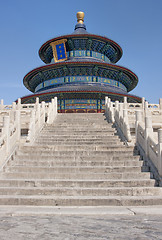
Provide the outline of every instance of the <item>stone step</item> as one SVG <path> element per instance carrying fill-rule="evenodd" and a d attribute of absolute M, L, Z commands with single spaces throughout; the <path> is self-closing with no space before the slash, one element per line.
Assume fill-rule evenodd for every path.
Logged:
<path fill-rule="evenodd" d="M 113 129 L 103 129 L 102 131 L 99 129 L 69 129 L 63 128 L 65 129 L 60 128 L 52 129 L 46 129 L 46 128 L 41 131 L 42 134 L 46 133 L 51 134 L 55 134 L 60 135 L 58 134 L 64 135 L 62 134 L 76 135 L 80 134 L 82 135 L 86 134 L 87 135 L 92 135 L 90 134 L 94 135 L 96 134 L 97 135 L 111 135 L 115 133 L 115 130 Z"/>
<path fill-rule="evenodd" d="M 79 161 L 84 162 L 88 161 L 89 162 L 95 161 L 96 162 L 115 162 L 115 161 L 119 162 L 128 161 L 130 162 L 134 160 L 135 161 L 139 161 L 139 156 L 133 156 L 132 153 L 129 155 L 122 156 L 119 154 L 118 156 L 114 155 L 101 156 L 94 156 L 90 155 L 84 156 L 69 156 L 69 153 L 68 155 L 60 156 L 42 156 L 39 154 L 25 154 L 18 152 L 16 155 L 16 160 L 20 161 L 27 160 L 25 161 L 35 160 L 38 162 L 43 160 L 44 161 L 58 161 L 73 162 L 73 161 L 77 162 Z M 13 162 L 12 160 L 9 162 Z"/>
<path fill-rule="evenodd" d="M 135 206 L 162 205 L 162 200 L 161 196 L 67 196 L 69 197 L 63 196 L 56 197 L 50 196 L 23 196 L 19 195 L 17 196 L 9 195 L 5 195 L 0 197 L 0 205 L 14 205 L 35 206 Z"/>
<path fill-rule="evenodd" d="M 19 151 L 18 155 L 23 156 L 21 155 L 28 156 L 29 159 L 33 158 L 32 157 L 36 158 L 47 157 L 45 158 L 52 157 L 56 158 L 59 157 L 67 157 L 67 156 L 72 158 L 85 157 L 89 157 L 93 158 L 96 157 L 100 157 L 102 154 L 102 157 L 108 158 L 111 157 L 119 157 L 123 158 L 127 157 L 132 158 L 134 157 L 132 151 L 123 151 L 125 150 L 118 151 L 114 150 L 114 152 L 112 149 L 108 151 L 70 151 L 50 151 L 49 149 L 42 151 L 38 151 L 36 147 L 35 146 L 35 151 L 34 149 L 23 151 Z"/>
<path fill-rule="evenodd" d="M 100 180 L 111 179 L 115 180 L 120 179 L 124 180 L 125 179 L 150 179 L 150 173 L 148 172 L 131 172 L 133 173 L 127 172 L 119 173 L 115 172 L 107 173 L 77 173 L 79 172 L 73 173 L 74 172 L 68 173 L 51 173 L 49 172 L 45 174 L 46 173 L 41 173 L 37 171 L 38 172 L 5 172 L 1 173 L 0 178 L 1 179 L 11 179 L 15 178 L 22 179 L 29 179 L 33 178 L 38 179 L 79 179 L 77 180 L 93 179 Z"/>
<path fill-rule="evenodd" d="M 87 166 L 106 166 L 117 167 L 121 167 L 125 166 L 125 167 L 129 166 L 134 166 L 142 167 L 143 163 L 142 161 L 133 160 L 113 161 L 100 161 L 100 158 L 99 161 L 84 161 L 80 160 L 74 161 L 70 160 L 68 161 L 66 160 L 64 161 L 60 159 L 60 161 L 52 160 L 48 160 L 44 159 L 44 161 L 40 160 L 33 160 L 27 159 L 29 160 L 16 160 L 10 163 L 10 166 L 41 166 L 51 167 L 64 166 L 75 166 L 77 167 L 82 166 L 86 167 Z"/>
<path fill-rule="evenodd" d="M 43 135 L 39 136 L 36 140 L 36 142 L 40 142 L 41 140 L 45 142 L 46 141 L 52 141 L 57 143 L 58 141 L 58 143 L 63 142 L 71 144 L 76 144 L 76 143 L 80 144 L 84 144 L 86 145 L 88 143 L 100 144 L 102 143 L 106 144 L 117 143 L 121 143 L 123 144 L 120 140 L 119 138 L 108 138 L 102 139 L 102 137 L 100 138 L 76 138 L 74 137 L 68 138 L 61 137 L 57 138 L 52 136 L 48 137 L 50 136 L 44 136 L 46 135 L 42 136 Z"/>
<path fill-rule="evenodd" d="M 100 174 L 113 173 L 127 173 L 125 172 L 132 173 L 136 173 L 141 172 L 141 167 L 136 166 L 128 167 L 129 166 L 124 167 L 120 166 L 121 167 L 116 166 L 112 167 L 104 166 L 103 167 L 99 166 L 91 166 L 81 167 L 83 166 L 77 167 L 73 166 L 67 167 L 64 166 L 60 167 L 51 167 L 45 166 L 47 167 L 29 166 L 13 166 L 9 167 L 5 167 L 5 171 L 6 173 L 9 172 L 13 173 L 15 172 L 20 173 L 27 172 L 32 173 L 37 172 L 46 174 L 50 173 L 63 174 L 69 173 L 70 175 L 71 171 L 73 174 L 78 173 L 78 174 L 83 173 L 91 174 L 92 173 Z"/>
<path fill-rule="evenodd" d="M 76 124 L 70 123 L 72 124 L 66 123 L 68 124 L 62 123 L 64 124 L 56 124 L 56 123 L 52 125 L 48 125 L 44 126 L 43 130 L 44 129 L 49 130 L 53 129 L 51 130 L 57 130 L 58 128 L 61 129 L 70 129 L 70 130 L 72 129 L 79 130 L 77 129 L 82 130 L 88 129 L 92 130 L 94 129 L 97 130 L 108 130 L 112 131 L 112 128 L 115 132 L 116 130 L 116 129 L 112 127 L 113 126 L 106 123 L 104 124 L 100 122 L 98 124 L 96 123 L 86 123 L 88 124 L 84 123 L 82 126 L 80 123 Z"/>
<path fill-rule="evenodd" d="M 91 140 L 98 141 L 115 141 L 119 140 L 119 137 L 114 135 L 110 136 L 106 135 L 105 136 L 99 135 L 101 136 L 95 135 L 90 136 L 86 135 L 87 136 L 83 135 L 70 135 L 72 136 L 66 135 L 58 135 L 40 134 L 42 135 L 38 136 L 38 139 L 42 138 L 43 140 L 43 138 L 47 139 L 64 140 L 70 140 L 68 141 L 72 140 L 75 141 L 73 140 L 87 141 Z"/>
<path fill-rule="evenodd" d="M 58 113 L 57 116 L 56 120 L 57 119 L 59 118 L 59 120 L 61 119 L 65 120 L 69 118 L 72 119 L 76 118 L 78 119 L 85 118 L 83 119 L 88 119 L 93 118 L 97 120 L 97 119 L 102 118 L 102 119 L 106 117 L 105 116 L 103 113 L 87 113 L 89 114 L 85 113 L 71 113 L 73 114 L 69 113 L 65 113 L 67 114 L 62 113 Z"/>
<path fill-rule="evenodd" d="M 96 132 L 90 131 L 92 132 L 84 131 L 86 132 L 81 131 L 79 132 L 65 131 L 61 130 L 63 131 L 44 131 L 40 134 L 43 136 L 47 136 L 47 134 L 50 138 L 52 136 L 57 137 L 58 135 L 63 137 L 66 136 L 72 137 L 76 137 L 76 138 L 80 136 L 81 138 L 90 137 L 88 138 L 93 138 L 93 137 L 97 138 L 98 136 L 100 137 L 104 136 L 103 137 L 111 138 L 110 137 L 114 136 L 114 132 L 102 132 L 100 131 Z"/>
<path fill-rule="evenodd" d="M 27 188 L 19 187 L 0 187 L 0 197 L 3 195 L 17 195 L 15 196 L 21 195 L 30 196 L 35 195 L 35 196 L 39 195 L 44 196 L 53 196 L 57 198 L 59 196 L 64 196 L 65 198 L 69 196 L 92 196 L 90 197 L 97 196 L 138 196 L 152 196 L 156 195 L 157 196 L 161 194 L 162 194 L 162 189 L 157 187 L 144 187 L 146 188 L 140 187 L 133 187 L 135 188 L 129 187 L 115 187 L 109 188 L 111 187 L 103 188 L 87 188 L 75 187 L 71 188 L 65 187 L 45 187 L 47 188 L 41 187 L 25 187 Z"/>
<path fill-rule="evenodd" d="M 115 151 L 117 154 L 117 152 L 121 154 L 122 152 L 125 153 L 133 153 L 131 152 L 135 149 L 131 147 L 125 147 L 124 145 L 120 144 L 119 145 L 115 144 L 110 146 L 110 147 L 106 145 L 107 146 L 96 146 L 90 145 L 92 146 L 82 145 L 77 145 L 73 146 L 69 145 L 50 145 L 38 144 L 40 145 L 24 146 L 20 147 L 20 151 L 23 151 L 24 153 L 29 152 L 33 152 L 33 150 L 36 154 L 36 152 L 43 153 L 49 153 L 54 152 L 52 153 L 61 152 L 66 152 L 66 154 L 78 152 L 81 154 L 83 152 L 87 153 L 88 156 L 88 153 L 95 153 L 93 154 L 99 153 L 103 153 L 101 154 L 113 152 Z"/>
<path fill-rule="evenodd" d="M 109 187 L 151 187 L 155 186 L 155 180 L 153 179 L 132 179 L 122 180 L 124 179 L 116 180 L 111 180 L 107 179 L 103 180 L 94 180 L 96 179 L 90 180 L 85 179 L 77 180 L 78 179 L 72 180 L 52 179 L 53 180 L 47 179 L 43 179 L 45 180 L 31 178 L 30 180 L 28 179 L 2 179 L 0 182 L 0 187 L 64 187 L 62 186 L 67 187 L 73 188 L 74 187 L 97 188 L 96 187 L 102 188 Z"/>
<path fill-rule="evenodd" d="M 34 147 L 38 147 L 40 150 L 40 148 L 44 150 L 45 147 L 50 148 L 48 147 L 52 147 L 53 148 L 48 150 L 57 151 L 73 151 L 71 150 L 78 151 L 89 151 L 87 150 L 96 151 L 113 149 L 117 149 L 115 150 L 118 151 L 125 149 L 124 145 L 121 143 L 120 142 L 115 144 L 116 143 L 108 143 L 110 144 L 103 143 L 99 144 L 95 144 L 92 142 L 86 144 L 86 143 L 81 144 L 76 142 L 76 144 L 71 145 L 70 143 L 66 143 L 65 145 L 64 141 L 62 144 L 58 143 L 53 144 L 53 142 L 51 141 L 43 141 L 39 140 L 41 141 L 36 142 Z"/>
<path fill-rule="evenodd" d="M 61 141 L 61 140 L 59 141 L 51 139 L 47 140 L 41 139 L 37 139 L 35 142 L 35 146 L 38 145 L 52 145 L 56 146 L 58 145 L 63 147 L 65 146 L 69 146 L 70 149 L 70 146 L 75 147 L 73 146 L 81 147 L 86 145 L 86 147 L 88 146 L 92 147 L 91 146 L 95 147 L 94 146 L 98 147 L 99 146 L 108 147 L 106 146 L 112 147 L 110 146 L 115 146 L 115 140 L 114 142 L 110 142 L 106 143 L 104 142 L 100 142 L 90 141 L 84 142 L 77 140 L 79 141 L 64 141 L 66 140 Z M 119 146 L 124 146 L 122 145 L 124 144 L 119 141 L 117 141 L 116 144 Z"/>

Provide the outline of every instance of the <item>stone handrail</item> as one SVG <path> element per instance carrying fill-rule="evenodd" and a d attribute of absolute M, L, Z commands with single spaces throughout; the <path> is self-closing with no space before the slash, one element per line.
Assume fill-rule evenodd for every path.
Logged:
<path fill-rule="evenodd" d="M 112 122 L 115 126 L 122 140 L 126 141 L 128 145 L 136 145 L 137 146 L 147 165 L 151 168 L 155 177 L 159 182 L 162 187 L 162 99 L 160 99 L 159 104 L 150 104 L 142 99 L 142 103 L 127 103 L 127 100 L 124 96 L 124 102 L 120 104 L 117 100 L 114 104 L 107 96 L 105 99 L 105 114 L 109 122 Z M 134 137 L 131 132 L 131 128 L 134 129 Z M 156 136 L 156 132 L 158 132 L 158 137 Z M 154 133 L 154 129 L 156 130 Z"/>
<path fill-rule="evenodd" d="M 158 139 L 155 139 L 153 129 L 153 127 L 151 115 L 146 115 L 145 118 L 145 122 L 142 122 L 142 112 L 137 111 L 139 112 L 136 112 L 136 144 L 142 155 L 146 164 L 150 167 L 152 172 L 154 176 L 158 181 L 160 186 L 162 186 L 162 128 L 158 129 Z"/>
<path fill-rule="evenodd" d="M 130 128 L 128 118 L 128 110 L 126 104 L 126 98 L 124 102 L 125 103 L 119 103 L 119 101 L 116 101 L 114 105 L 113 101 L 112 103 L 110 98 L 106 97 L 105 100 L 105 113 L 108 120 L 110 122 L 114 123 L 122 139 L 125 140 L 130 143 L 131 141 L 132 143 L 132 138 L 130 132 Z"/>
<path fill-rule="evenodd" d="M 53 122 L 57 114 L 57 98 L 52 99 L 50 104 L 45 102 L 39 103 L 39 99 L 37 97 L 36 103 L 32 104 L 21 104 L 21 99 L 18 100 L 17 105 L 15 102 L 9 107 L 3 104 L 3 101 L 1 101 L 0 108 L 0 162 L 0 166 L 4 166 L 3 165 L 21 143 L 31 144 L 35 139 L 35 138 L 45 123 L 45 122 L 49 123 Z M 22 138 L 21 132 L 24 128 L 27 132 L 26 136 Z"/>

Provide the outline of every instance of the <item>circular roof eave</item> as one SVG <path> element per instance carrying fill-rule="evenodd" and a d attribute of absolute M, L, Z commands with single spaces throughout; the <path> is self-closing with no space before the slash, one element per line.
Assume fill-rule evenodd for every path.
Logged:
<path fill-rule="evenodd" d="M 108 43 L 113 46 L 116 50 L 118 54 L 118 57 L 116 61 L 114 62 L 118 62 L 122 56 L 123 52 L 121 47 L 114 41 L 105 37 L 99 35 L 91 34 L 72 34 L 68 35 L 65 35 L 54 38 L 49 40 L 42 45 L 39 50 L 39 56 L 44 63 L 48 63 L 50 62 L 46 61 L 45 54 L 46 49 L 49 47 L 50 43 L 58 40 L 68 38 L 66 39 L 70 38 L 74 38 L 91 37 L 95 38 L 99 40 L 105 41 L 105 43 Z"/>
<path fill-rule="evenodd" d="M 119 70 L 121 71 L 132 79 L 132 83 L 129 87 L 128 92 L 134 89 L 138 83 L 138 79 L 137 75 L 130 70 L 124 67 L 113 64 L 104 63 L 98 62 L 73 62 L 67 61 L 69 62 L 61 62 L 47 65 L 36 68 L 31 71 L 24 76 L 23 81 L 24 84 L 26 88 L 32 92 L 36 91 L 35 90 L 35 88 L 32 88 L 29 83 L 32 78 L 37 74 L 44 70 L 53 69 L 64 66 L 69 66 L 67 67 L 74 66 L 78 66 L 76 65 L 83 66 L 95 66 L 97 65 L 98 67 L 101 66 L 108 69 L 109 70 Z"/>
<path fill-rule="evenodd" d="M 103 91 L 102 94 L 106 96 L 110 95 L 114 96 L 116 95 L 122 97 L 127 96 L 125 97 L 131 98 L 137 101 L 137 102 L 141 102 L 142 101 L 141 97 L 135 96 L 137 95 L 132 95 L 124 93 L 117 93 L 109 91 Z M 34 98 L 39 97 L 51 95 L 53 95 L 53 97 L 58 94 L 57 92 L 53 91 L 54 92 L 38 93 L 37 93 L 25 96 L 21 98 L 22 103 L 24 103 L 26 99 L 27 100 L 34 97 Z M 83 91 L 76 91 L 77 93 L 92 94 L 96 93 L 99 94 L 101 93 L 100 91 L 87 91 L 81 92 Z M 61 94 L 59 93 L 65 94 L 63 93 L 67 94 L 67 92 L 63 91 L 58 93 Z M 74 92 L 72 91 L 71 93 L 69 90 L 68 94 L 73 94 Z"/>

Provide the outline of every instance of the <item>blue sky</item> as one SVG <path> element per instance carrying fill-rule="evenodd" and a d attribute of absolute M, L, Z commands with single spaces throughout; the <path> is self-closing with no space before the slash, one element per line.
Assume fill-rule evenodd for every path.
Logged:
<path fill-rule="evenodd" d="M 118 43 L 123 48 L 123 55 L 121 59 L 117 64 L 128 68 L 138 76 L 139 80 L 138 86 L 130 93 L 146 98 L 151 103 L 158 103 L 159 98 L 162 98 L 162 6 L 162 0 L 84 0 L 80 1 L 72 0 L 64 0 L 60 1 L 50 0 L 0 0 L 0 93 L 0 99 L 4 99 L 4 104 L 11 104 L 15 99 L 31 93 L 23 86 L 23 78 L 27 73 L 33 69 L 44 65 L 38 55 L 39 49 L 43 43 L 52 38 L 58 36 L 72 33 L 76 23 L 76 13 L 79 11 L 85 11 L 85 22 L 88 32 L 108 37 Z"/>

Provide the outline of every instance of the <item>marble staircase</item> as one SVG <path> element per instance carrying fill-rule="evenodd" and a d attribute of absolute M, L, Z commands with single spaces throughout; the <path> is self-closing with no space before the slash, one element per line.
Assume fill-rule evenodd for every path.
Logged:
<path fill-rule="evenodd" d="M 46 124 L 33 144 L 29 144 L 19 147 L 14 158 L 12 158 L 4 168 L 0 175 L 0 205 L 21 205 L 44 206 L 111 206 L 162 205 L 162 188 L 156 186 L 155 180 L 150 177 L 151 175 L 143 165 L 143 163 L 134 147 L 130 147 L 121 142 L 114 127 L 108 122 L 103 114 L 81 114 L 58 114 L 56 120 L 51 124 Z"/>

